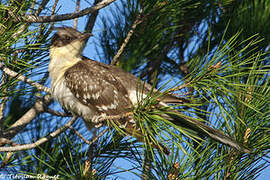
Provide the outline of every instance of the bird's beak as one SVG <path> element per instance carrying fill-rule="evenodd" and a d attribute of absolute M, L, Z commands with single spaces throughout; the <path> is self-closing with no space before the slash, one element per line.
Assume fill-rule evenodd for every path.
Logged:
<path fill-rule="evenodd" d="M 86 40 L 87 39 L 91 36 L 93 36 L 93 34 L 91 33 L 84 33 L 81 37 L 82 40 Z"/>

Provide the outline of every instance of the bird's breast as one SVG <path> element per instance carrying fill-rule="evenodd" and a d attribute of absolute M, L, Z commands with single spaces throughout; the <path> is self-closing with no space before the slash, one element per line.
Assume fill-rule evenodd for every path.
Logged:
<path fill-rule="evenodd" d="M 74 114 L 83 118 L 86 121 L 90 123 L 94 115 L 96 115 L 96 112 L 95 112 L 87 106 L 86 106 L 79 102 L 79 101 L 72 93 L 67 86 L 66 86 L 64 77 L 59 79 L 56 81 L 52 81 L 51 83 L 52 87 L 52 92 L 54 97 L 60 104 L 63 108 L 70 111 Z"/>

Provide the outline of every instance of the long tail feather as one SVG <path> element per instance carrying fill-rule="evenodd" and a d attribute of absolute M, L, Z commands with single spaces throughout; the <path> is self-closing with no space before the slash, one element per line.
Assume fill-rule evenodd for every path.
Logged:
<path fill-rule="evenodd" d="M 213 128 L 212 128 L 201 122 L 197 120 L 193 119 L 189 117 L 184 116 L 177 112 L 174 112 L 174 114 L 177 113 L 177 115 L 171 115 L 169 116 L 173 118 L 168 119 L 171 120 L 175 125 L 189 129 L 196 132 L 199 135 L 210 137 L 212 139 L 234 148 L 242 152 L 249 153 L 251 150 L 247 148 L 243 145 L 232 138 L 226 135 L 222 132 Z"/>

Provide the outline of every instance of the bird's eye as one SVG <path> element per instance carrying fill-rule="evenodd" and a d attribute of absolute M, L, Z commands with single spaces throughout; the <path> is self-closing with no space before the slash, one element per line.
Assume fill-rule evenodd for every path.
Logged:
<path fill-rule="evenodd" d="M 71 39 L 71 37 L 67 36 L 65 36 L 65 40 L 68 41 L 72 40 Z"/>

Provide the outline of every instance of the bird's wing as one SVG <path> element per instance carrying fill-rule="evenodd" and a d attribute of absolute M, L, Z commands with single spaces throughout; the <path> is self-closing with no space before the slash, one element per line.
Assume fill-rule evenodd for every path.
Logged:
<path fill-rule="evenodd" d="M 127 73 L 115 67 L 104 64 L 95 61 L 89 60 L 79 62 L 67 70 L 65 74 L 66 84 L 76 98 L 83 104 L 90 108 L 94 108 L 97 112 L 104 113 L 108 116 L 113 115 L 117 115 L 128 112 L 132 105 L 129 95 L 128 91 L 131 89 L 136 90 L 136 86 L 137 78 L 129 73 Z M 222 143 L 228 145 L 237 149 L 244 152 L 249 152 L 249 150 L 239 143 L 234 140 L 223 133 L 208 126 L 196 120 L 189 118 L 179 116 L 165 116 L 175 124 L 179 126 L 185 127 L 194 131 L 200 134 L 205 135 Z M 134 123 L 128 123 L 124 126 L 128 133 L 134 135 Z M 174 97 L 169 96 L 173 101 Z M 139 129 L 137 134 L 141 134 Z M 146 88 L 150 88 L 150 86 Z"/>
<path fill-rule="evenodd" d="M 129 95 L 133 92 L 139 93 L 143 93 L 145 95 L 135 95 L 135 97 L 144 97 L 150 92 L 157 93 L 161 93 L 156 89 L 154 88 L 149 84 L 142 81 L 130 73 L 123 70 L 115 66 L 105 64 L 91 60 L 86 57 L 83 57 L 84 61 L 89 62 L 87 61 L 91 61 L 91 63 L 110 71 L 111 75 L 112 76 L 116 79 L 126 88 L 127 92 Z M 182 97 L 178 97 L 173 95 L 174 94 L 163 94 L 160 100 L 161 101 L 165 103 L 172 104 L 177 104 L 190 103 L 190 101 L 189 100 Z M 133 99 L 134 103 L 139 101 Z M 142 90 L 141 88 L 143 88 L 143 92 Z M 138 99 L 141 100 L 141 98 Z"/>
<path fill-rule="evenodd" d="M 129 107 L 131 107 L 131 103 L 127 97 L 128 96 L 127 92 L 125 88 L 111 73 L 106 67 L 94 62 L 95 61 L 81 61 L 76 64 L 70 68 L 65 72 L 65 78 L 67 86 L 73 94 L 81 103 L 85 105 L 99 113 L 105 113 L 106 116 L 113 115 L 118 115 L 127 112 Z"/>

